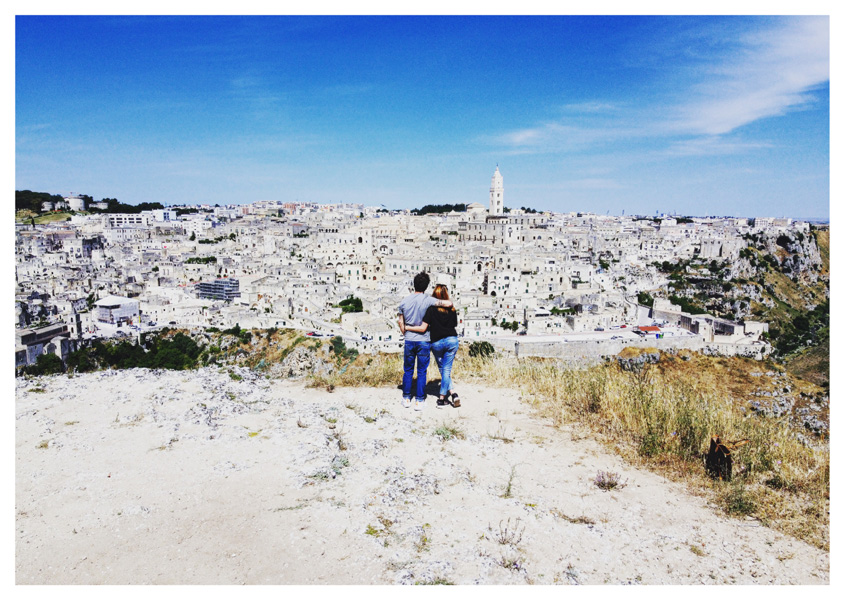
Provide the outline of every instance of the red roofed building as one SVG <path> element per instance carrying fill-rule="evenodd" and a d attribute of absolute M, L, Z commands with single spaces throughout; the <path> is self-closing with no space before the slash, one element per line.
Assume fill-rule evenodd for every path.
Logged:
<path fill-rule="evenodd" d="M 635 329 L 635 332 L 643 334 L 660 333 L 660 327 L 654 326 L 640 326 Z"/>
<path fill-rule="evenodd" d="M 655 339 L 661 339 L 664 335 L 661 330 L 659 326 L 640 326 L 635 329 L 635 333 L 644 337 L 649 337 L 653 335 Z"/>

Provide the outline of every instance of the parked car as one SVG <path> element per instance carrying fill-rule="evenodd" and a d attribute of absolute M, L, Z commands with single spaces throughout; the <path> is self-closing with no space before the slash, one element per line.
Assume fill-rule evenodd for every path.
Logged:
<path fill-rule="evenodd" d="M 305 334 L 308 336 L 315 337 L 322 337 L 323 335 L 324 334 L 320 333 L 312 331 Z"/>

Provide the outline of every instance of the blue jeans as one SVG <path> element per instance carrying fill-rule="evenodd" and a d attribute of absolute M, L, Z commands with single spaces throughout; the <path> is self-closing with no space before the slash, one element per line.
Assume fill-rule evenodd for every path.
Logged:
<path fill-rule="evenodd" d="M 458 350 L 459 342 L 457 337 L 454 336 L 441 339 L 431 344 L 431 349 L 441 374 L 440 396 L 447 396 L 452 387 L 451 372 L 454 359 Z"/>
<path fill-rule="evenodd" d="M 427 341 L 413 341 L 405 340 L 404 345 L 404 364 L 403 387 L 403 398 L 411 399 L 412 386 L 415 364 L 417 369 L 416 394 L 416 400 L 425 400 L 426 375 L 430 360 L 431 343 Z"/>

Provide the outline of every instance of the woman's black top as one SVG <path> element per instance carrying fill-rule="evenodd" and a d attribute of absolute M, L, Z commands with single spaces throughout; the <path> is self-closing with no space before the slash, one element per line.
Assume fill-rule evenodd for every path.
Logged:
<path fill-rule="evenodd" d="M 435 306 L 429 306 L 422 320 L 429 325 L 428 329 L 431 343 L 447 337 L 457 337 L 456 327 L 457 325 L 457 313 L 450 308 L 446 313 L 442 312 Z"/>

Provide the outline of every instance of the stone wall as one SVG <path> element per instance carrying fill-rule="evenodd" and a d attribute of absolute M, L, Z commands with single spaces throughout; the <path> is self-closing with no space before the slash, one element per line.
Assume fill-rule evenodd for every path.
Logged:
<path fill-rule="evenodd" d="M 654 348 L 664 352 L 676 349 L 686 349 L 712 355 L 731 356 L 746 356 L 758 359 L 765 357 L 772 349 L 766 344 L 730 344 L 708 343 L 699 338 L 688 337 L 670 338 L 661 339 L 649 338 L 633 341 L 606 340 L 574 342 L 553 341 L 545 342 L 519 342 L 519 357 L 549 357 L 574 359 L 579 358 L 600 358 L 604 356 L 617 355 L 627 347 L 642 348 Z M 487 339 L 498 351 L 515 353 L 514 340 Z"/>

